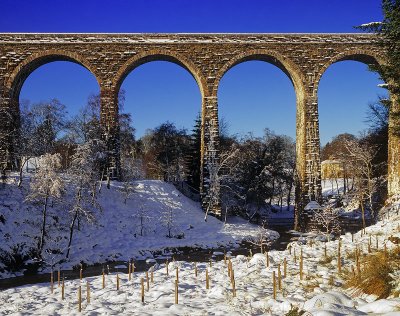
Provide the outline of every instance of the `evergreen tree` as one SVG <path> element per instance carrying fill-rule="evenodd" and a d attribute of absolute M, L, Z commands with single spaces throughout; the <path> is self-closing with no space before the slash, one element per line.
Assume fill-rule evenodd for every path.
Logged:
<path fill-rule="evenodd" d="M 190 136 L 190 143 L 188 152 L 187 157 L 187 165 L 188 175 L 187 180 L 190 185 L 195 188 L 199 190 L 200 187 L 201 163 L 201 117 L 200 112 L 196 118 L 194 126 L 192 132 Z"/>

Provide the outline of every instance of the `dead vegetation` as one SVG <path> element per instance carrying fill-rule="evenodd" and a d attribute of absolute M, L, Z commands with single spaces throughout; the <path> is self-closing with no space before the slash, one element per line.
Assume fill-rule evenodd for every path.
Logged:
<path fill-rule="evenodd" d="M 367 294 L 376 295 L 379 299 L 386 298 L 391 295 L 397 296 L 397 293 L 394 293 L 393 282 L 394 281 L 391 275 L 396 270 L 400 269 L 400 248 L 396 248 L 390 251 L 377 251 L 362 258 L 360 264 L 360 274 L 348 270 L 345 274 L 345 282 L 346 287 L 355 289 Z"/>

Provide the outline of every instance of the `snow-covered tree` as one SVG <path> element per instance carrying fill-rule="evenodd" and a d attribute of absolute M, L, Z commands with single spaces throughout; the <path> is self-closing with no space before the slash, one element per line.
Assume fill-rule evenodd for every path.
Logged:
<path fill-rule="evenodd" d="M 148 231 L 149 229 L 149 225 L 152 219 L 152 218 L 149 213 L 149 211 L 144 202 L 145 201 L 141 198 L 138 199 L 137 207 L 135 210 L 134 216 L 135 218 L 138 222 L 136 226 L 138 233 L 140 236 L 144 236 L 147 230 Z"/>
<path fill-rule="evenodd" d="M 330 241 L 331 234 L 338 234 L 341 230 L 339 218 L 339 213 L 337 209 L 330 205 L 328 205 L 320 210 L 316 210 L 313 214 L 313 218 L 319 229 L 327 238 L 328 241 Z"/>
<path fill-rule="evenodd" d="M 49 204 L 50 200 L 60 199 L 65 192 L 65 183 L 59 171 L 61 167 L 61 158 L 59 154 L 46 154 L 41 156 L 39 162 L 39 168 L 35 174 L 34 174 L 30 183 L 30 191 L 27 197 L 27 200 L 34 202 L 42 206 L 42 216 L 41 231 L 37 248 L 39 257 L 40 256 L 45 242 L 46 230 L 46 222 Z"/>
<path fill-rule="evenodd" d="M 72 217 L 70 225 L 70 231 L 66 257 L 68 258 L 70 253 L 74 229 L 77 219 L 79 223 L 81 219 L 91 223 L 96 219 L 96 211 L 101 211 L 101 207 L 96 198 L 96 185 L 100 178 L 101 171 L 106 160 L 106 151 L 104 143 L 99 140 L 91 140 L 83 144 L 77 146 L 76 151 L 72 158 L 71 166 L 68 172 L 70 176 L 74 191 L 74 195 L 71 200 L 70 213 Z"/>
<path fill-rule="evenodd" d="M 161 220 L 161 222 L 162 226 L 166 228 L 167 232 L 167 235 L 165 235 L 169 238 L 172 238 L 173 236 L 172 232 L 175 227 L 176 217 L 175 211 L 173 207 L 170 205 L 165 205 L 163 209 Z"/>

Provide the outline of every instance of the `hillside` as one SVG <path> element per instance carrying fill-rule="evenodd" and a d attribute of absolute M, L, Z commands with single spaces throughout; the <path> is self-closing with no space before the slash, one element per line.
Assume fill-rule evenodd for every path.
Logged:
<path fill-rule="evenodd" d="M 49 208 L 47 219 L 47 234 L 44 255 L 48 270 L 50 265 L 55 264 L 63 269 L 70 269 L 81 262 L 86 264 L 103 263 L 109 260 L 122 260 L 152 258 L 155 251 L 167 248 L 188 246 L 205 248 L 226 245 L 235 246 L 243 239 L 256 234 L 258 227 L 240 218 L 230 218 L 227 225 L 211 216 L 204 222 L 204 213 L 198 204 L 185 197 L 170 184 L 155 180 L 145 180 L 132 183 L 133 192 L 125 204 L 121 189 L 122 183 L 112 182 L 109 190 L 104 184 L 97 198 L 102 210 L 97 214 L 95 223 L 80 222 L 79 229 L 74 230 L 70 259 L 60 265 L 56 263 L 64 259 L 68 241 L 71 216 L 68 209 L 59 205 Z M 11 274 L 5 271 L 5 262 L 15 260 L 14 266 L 18 267 L 23 261 L 32 263 L 36 259 L 30 256 L 31 250 L 36 247 L 37 237 L 40 233 L 41 207 L 26 201 L 27 187 L 30 179 L 26 179 L 24 187 L 19 188 L 11 181 L 0 189 L 0 237 L 2 241 L 0 247 L 0 256 L 3 262 L 0 266 L 0 278 L 9 277 L 13 275 L 20 275 L 23 271 L 18 270 Z M 274 232 L 268 231 L 272 239 L 278 237 Z M 172 237 L 168 238 L 168 224 Z"/>

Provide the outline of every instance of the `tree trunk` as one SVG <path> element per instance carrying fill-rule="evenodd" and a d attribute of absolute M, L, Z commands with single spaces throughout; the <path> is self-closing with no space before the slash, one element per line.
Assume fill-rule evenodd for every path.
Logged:
<path fill-rule="evenodd" d="M 23 179 L 23 169 L 28 160 L 29 159 L 23 159 L 23 160 L 20 166 L 19 171 L 18 187 L 21 187 Z"/>
<path fill-rule="evenodd" d="M 45 231 L 46 221 L 47 209 L 48 199 L 48 195 L 47 195 L 44 200 L 43 210 L 42 217 L 42 222 L 41 235 L 38 246 L 38 251 L 40 256 L 43 249 L 44 243 Z"/>
<path fill-rule="evenodd" d="M 72 242 L 73 232 L 75 223 L 78 216 L 78 211 L 76 210 L 74 214 L 73 220 L 72 221 L 70 225 L 70 230 L 69 241 L 67 251 L 66 258 L 70 257 L 69 256 L 71 246 Z"/>

